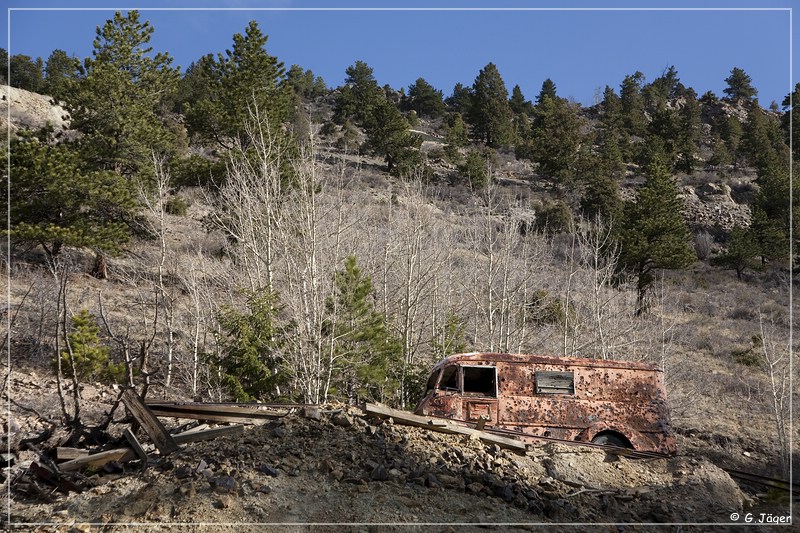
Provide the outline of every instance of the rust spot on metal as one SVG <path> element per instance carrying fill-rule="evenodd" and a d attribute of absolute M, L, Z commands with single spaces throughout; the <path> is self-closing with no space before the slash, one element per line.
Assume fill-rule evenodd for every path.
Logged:
<path fill-rule="evenodd" d="M 635 450 L 672 454 L 676 453 L 676 444 L 668 410 L 662 371 L 653 365 L 631 362 L 577 358 L 563 358 L 533 355 L 489 353 L 451 355 L 435 365 L 428 382 L 428 390 L 415 410 L 417 414 L 470 422 L 485 420 L 488 426 L 521 432 L 521 439 L 542 436 L 587 442 L 610 435 L 619 442 L 628 442 Z"/>

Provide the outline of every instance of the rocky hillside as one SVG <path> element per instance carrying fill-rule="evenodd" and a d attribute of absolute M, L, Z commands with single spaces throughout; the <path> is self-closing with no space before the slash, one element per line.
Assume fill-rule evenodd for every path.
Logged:
<path fill-rule="evenodd" d="M 753 486 L 744 492 L 728 475 L 704 456 L 713 443 L 704 443 L 700 437 L 680 437 L 681 455 L 662 459 L 627 459 L 589 448 L 556 444 L 533 445 L 524 455 L 485 444 L 476 438 L 435 433 L 365 416 L 360 409 L 339 405 L 330 405 L 249 427 L 240 435 L 183 445 L 181 450 L 163 458 L 148 445 L 152 457 L 146 466 L 138 462 L 114 463 L 70 477 L 85 489 L 81 494 L 53 492 L 43 481 L 25 473 L 33 461 L 43 462 L 33 447 L 18 454 L 13 466 L 4 470 L 6 489 L 11 479 L 11 523 L 40 523 L 38 531 L 99 531 L 113 524 L 142 524 L 144 530 L 157 530 L 161 524 L 185 524 L 186 530 L 216 529 L 215 524 L 250 524 L 236 527 L 241 531 L 262 530 L 264 524 L 451 524 L 460 531 L 467 524 L 520 524 L 579 523 L 729 523 L 731 513 L 776 512 L 768 503 L 754 499 Z M 11 380 L 16 404 L 36 405 L 46 415 L 54 400 L 53 381 L 22 373 Z M 99 384 L 82 389 L 86 408 L 96 416 L 109 406 L 116 392 Z M 9 436 L 15 442 L 31 437 L 40 421 L 21 413 L 15 416 Z M 183 424 L 165 419 L 166 427 L 184 430 L 198 424 L 184 419 Z M 121 424 L 112 424 L 110 433 L 120 440 Z"/>

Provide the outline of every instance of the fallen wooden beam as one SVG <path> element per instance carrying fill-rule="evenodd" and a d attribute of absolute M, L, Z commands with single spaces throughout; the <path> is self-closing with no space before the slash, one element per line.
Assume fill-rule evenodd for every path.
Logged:
<path fill-rule="evenodd" d="M 122 396 L 122 401 L 134 417 L 141 425 L 157 447 L 161 455 L 165 456 L 179 449 L 177 444 L 160 421 L 156 417 L 152 411 L 142 402 L 133 389 L 127 389 Z"/>
<path fill-rule="evenodd" d="M 190 430 L 179 434 L 173 435 L 174 440 L 179 444 L 183 444 L 207 440 L 226 435 L 234 435 L 243 433 L 244 426 L 240 425 L 235 425 L 202 430 Z"/>
<path fill-rule="evenodd" d="M 481 441 L 491 444 L 496 444 L 500 447 L 520 452 L 525 452 L 527 446 L 521 441 L 497 435 L 484 431 L 471 428 L 438 418 L 430 418 L 391 408 L 382 405 L 367 403 L 364 409 L 365 413 L 383 418 L 392 418 L 397 424 L 419 427 L 442 433 L 467 435 L 478 437 Z"/>
<path fill-rule="evenodd" d="M 56 450 L 56 456 L 57 460 L 63 461 L 75 459 L 89 455 L 89 452 L 85 450 L 75 448 L 63 447 L 58 447 Z"/>
<path fill-rule="evenodd" d="M 129 444 L 136 454 L 139 459 L 142 463 L 142 467 L 146 469 L 148 462 L 148 457 L 145 451 L 136 437 L 132 431 L 127 427 L 124 431 L 124 435 Z"/>
<path fill-rule="evenodd" d="M 118 448 L 101 452 L 65 462 L 58 465 L 59 470 L 64 472 L 77 470 L 90 465 L 100 467 L 110 461 L 126 462 L 137 458 L 136 453 L 130 448 Z"/>
<path fill-rule="evenodd" d="M 222 404 L 191 402 L 151 402 L 147 402 L 147 407 L 157 416 L 193 419 L 229 423 L 263 424 L 267 421 L 283 417 L 289 414 L 298 407 L 292 405 L 281 409 L 276 405 L 252 404 Z"/>

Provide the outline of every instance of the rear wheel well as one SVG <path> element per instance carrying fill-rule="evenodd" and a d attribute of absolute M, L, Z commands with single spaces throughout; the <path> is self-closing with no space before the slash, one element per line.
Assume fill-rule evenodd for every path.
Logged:
<path fill-rule="evenodd" d="M 597 444 L 609 446 L 613 446 L 631 449 L 635 449 L 629 440 L 629 439 L 619 432 L 611 430 L 606 430 L 595 435 L 591 442 Z"/>

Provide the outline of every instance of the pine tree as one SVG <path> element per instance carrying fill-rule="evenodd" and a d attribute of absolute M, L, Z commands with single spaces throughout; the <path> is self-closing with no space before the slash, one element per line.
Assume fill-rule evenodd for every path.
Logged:
<path fill-rule="evenodd" d="M 688 174 L 692 173 L 694 169 L 695 157 L 701 136 L 701 111 L 699 103 L 696 98 L 696 94 L 693 89 L 688 89 L 685 94 L 686 101 L 683 106 L 679 111 L 677 120 L 678 124 L 678 137 L 676 143 L 676 148 L 678 159 L 678 167 Z"/>
<path fill-rule="evenodd" d="M 34 59 L 29 56 L 21 54 L 11 56 L 9 64 L 10 82 L 10 86 L 38 93 L 42 91 L 44 84 L 43 71 L 44 65 L 41 58 Z"/>
<path fill-rule="evenodd" d="M 218 340 L 221 347 L 221 356 L 212 360 L 222 370 L 222 383 L 237 401 L 248 401 L 273 397 L 280 391 L 279 387 L 286 381 L 287 375 L 283 372 L 281 350 L 283 345 L 285 331 L 279 326 L 277 318 L 280 311 L 276 295 L 265 289 L 245 292 L 247 310 L 243 312 L 230 307 L 222 307 L 218 319 L 223 334 Z"/>
<path fill-rule="evenodd" d="M 472 87 L 466 87 L 460 82 L 455 85 L 451 95 L 445 99 L 445 103 L 451 112 L 460 114 L 463 116 L 468 116 L 471 108 L 473 97 Z"/>
<path fill-rule="evenodd" d="M 735 270 L 739 280 L 742 280 L 742 275 L 747 268 L 755 270 L 761 268 L 756 258 L 759 254 L 760 250 L 756 237 L 753 231 L 738 226 L 733 228 L 731 232 L 727 250 L 722 254 L 712 259 L 711 263 L 720 266 Z"/>
<path fill-rule="evenodd" d="M 152 48 L 147 46 L 154 31 L 149 22 L 140 22 L 138 11 L 129 11 L 126 16 L 118 12 L 98 30 L 93 45 L 93 57 L 84 60 L 84 75 L 65 92 L 64 100 L 72 118 L 72 127 L 83 133 L 80 142 L 84 158 L 97 169 L 110 170 L 129 177 L 139 173 L 148 174 L 152 166 L 152 154 L 172 155 L 178 147 L 176 128 L 172 128 L 161 113 L 163 102 L 171 97 L 177 86 L 179 77 L 178 71 L 170 66 L 172 59 L 167 53 L 152 54 Z"/>
<path fill-rule="evenodd" d="M 86 381 L 92 379 L 99 379 L 121 383 L 125 372 L 123 363 L 115 365 L 109 359 L 110 348 L 102 344 L 99 335 L 100 330 L 94 317 L 86 309 L 82 309 L 78 314 L 71 318 L 72 330 L 68 335 L 68 349 L 60 353 L 62 372 L 69 377 L 74 373 L 78 381 Z"/>
<path fill-rule="evenodd" d="M 70 83 L 76 79 L 80 68 L 80 63 L 77 58 L 68 56 L 63 50 L 55 49 L 48 58 L 45 65 L 45 72 L 43 92 L 59 101 L 64 100 L 69 91 Z"/>
<path fill-rule="evenodd" d="M 245 134 L 245 126 L 256 110 L 261 121 L 266 121 L 276 131 L 291 113 L 292 89 L 284 83 L 285 72 L 283 63 L 264 49 L 269 38 L 260 30 L 256 21 L 250 21 L 243 35 L 239 33 L 234 35 L 232 49 L 218 55 L 217 60 L 203 60 L 201 79 L 209 81 L 208 96 L 187 107 L 187 121 L 190 132 L 198 134 L 202 139 L 228 150 L 237 145 L 247 148 L 249 136 Z"/>
<path fill-rule="evenodd" d="M 533 121 L 529 139 L 528 157 L 539 163 L 539 171 L 543 174 L 556 178 L 562 182 L 568 182 L 574 178 L 578 156 L 578 147 L 581 141 L 580 129 L 582 122 L 578 115 L 576 106 L 563 99 L 557 97 L 552 98 L 545 93 L 535 108 Z"/>
<path fill-rule="evenodd" d="M 396 172 L 402 175 L 406 175 L 422 161 L 419 152 L 422 140 L 417 136 L 409 131 L 409 124 L 396 107 L 384 98 L 373 105 L 370 115 L 365 118 L 364 127 L 367 137 L 365 148 L 370 151 L 385 158 L 389 172 Z"/>
<path fill-rule="evenodd" d="M 730 76 L 724 80 L 728 86 L 723 91 L 730 100 L 736 102 L 741 100 L 750 101 L 754 99 L 757 95 L 757 91 L 752 85 L 752 80 L 750 76 L 745 73 L 745 71 L 735 66 L 731 72 Z"/>
<path fill-rule="evenodd" d="M 497 68 L 493 63 L 489 63 L 480 72 L 473 85 L 471 108 L 468 117 L 469 122 L 472 127 L 472 133 L 474 138 L 493 148 L 510 145 L 514 142 L 512 114 L 508 101 L 508 92 Z"/>
<path fill-rule="evenodd" d="M 790 134 L 790 130 L 793 134 L 791 137 L 792 146 L 791 147 L 792 156 L 794 160 L 800 160 L 800 83 L 797 83 L 792 93 L 786 96 L 782 102 L 783 114 L 781 122 L 785 137 L 786 144 L 789 144 Z"/>
<path fill-rule="evenodd" d="M 556 87 L 555 83 L 551 79 L 547 78 L 543 83 L 539 93 L 536 98 L 536 103 L 537 107 L 541 105 L 545 98 L 549 98 L 554 101 L 557 98 Z"/>
<path fill-rule="evenodd" d="M 644 80 L 644 75 L 638 71 L 632 75 L 629 75 L 625 77 L 621 85 L 620 92 L 620 100 L 623 123 L 629 134 L 635 136 L 642 136 L 646 126 L 644 109 L 645 111 L 644 101 L 641 91 Z"/>
<path fill-rule="evenodd" d="M 334 387 L 341 398 L 385 401 L 393 397 L 399 386 L 399 374 L 402 364 L 402 345 L 389 331 L 384 317 L 374 309 L 372 281 L 370 277 L 363 274 L 357 264 L 355 256 L 350 256 L 345 261 L 344 269 L 335 273 L 335 293 L 326 301 L 326 309 L 331 317 L 327 329 L 334 346 L 336 366 L 334 370 Z"/>
<path fill-rule="evenodd" d="M 512 91 L 512 95 L 509 101 L 510 108 L 515 115 L 531 115 L 534 109 L 533 104 L 528 100 L 526 100 L 519 85 L 515 85 Z"/>
<path fill-rule="evenodd" d="M 361 125 L 371 116 L 373 107 L 381 101 L 385 100 L 385 96 L 375 80 L 372 68 L 362 61 L 357 61 L 346 69 L 345 85 L 341 89 L 335 103 L 333 119 L 338 124 L 343 124 L 348 120 Z"/>
<path fill-rule="evenodd" d="M 116 253 L 128 237 L 128 222 L 135 206 L 131 185 L 126 179 L 112 172 L 86 169 L 72 146 L 63 144 L 53 145 L 29 135 L 13 139 L 11 143 L 10 178 L 10 233 L 14 241 L 40 244 L 51 259 L 57 257 L 64 246 L 87 247 L 106 253 Z M 7 188 L 6 180 L 2 180 L 2 189 Z"/>
<path fill-rule="evenodd" d="M 654 271 L 658 269 L 675 269 L 684 268 L 693 262 L 696 257 L 690 243 L 690 233 L 682 216 L 683 206 L 676 183 L 663 163 L 656 160 L 647 168 L 645 184 L 637 191 L 636 201 L 625 202 L 618 230 L 618 239 L 620 246 L 620 266 L 635 275 L 637 280 L 637 315 L 642 314 L 646 309 L 645 297 L 647 292 L 655 280 Z"/>
<path fill-rule="evenodd" d="M 408 93 L 408 102 L 409 108 L 415 111 L 419 117 L 439 118 L 444 112 L 445 108 L 442 91 L 437 90 L 422 78 L 418 78 L 415 83 L 409 86 Z"/>

